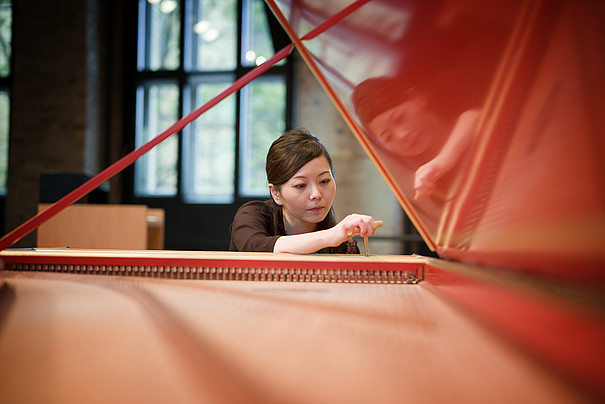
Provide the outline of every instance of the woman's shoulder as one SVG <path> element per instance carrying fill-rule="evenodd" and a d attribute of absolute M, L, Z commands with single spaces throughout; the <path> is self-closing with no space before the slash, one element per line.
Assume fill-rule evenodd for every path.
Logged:
<path fill-rule="evenodd" d="M 243 221 L 248 222 L 264 222 L 267 227 L 274 226 L 275 221 L 279 218 L 280 215 L 279 206 L 275 204 L 272 200 L 255 200 L 244 203 L 237 211 L 234 220 L 237 222 Z"/>
<path fill-rule="evenodd" d="M 278 222 L 278 215 L 270 204 L 264 201 L 255 200 L 247 202 L 240 206 L 234 218 L 231 228 L 231 234 L 230 251 L 264 251 L 269 252 L 273 250 L 276 239 L 281 235 L 278 228 L 275 223 Z"/>
<path fill-rule="evenodd" d="M 274 203 L 270 200 L 252 200 L 254 201 L 249 201 L 245 203 L 238 208 L 238 213 L 254 213 L 269 214 L 273 214 L 275 210 Z"/>

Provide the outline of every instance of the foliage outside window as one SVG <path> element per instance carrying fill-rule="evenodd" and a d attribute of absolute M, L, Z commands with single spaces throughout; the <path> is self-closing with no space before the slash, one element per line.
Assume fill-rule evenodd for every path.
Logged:
<path fill-rule="evenodd" d="M 10 108 L 10 96 L 9 85 L 11 70 L 12 28 L 12 1 L 8 0 L 0 0 L 0 195 L 6 194 L 6 186 L 8 163 L 9 126 Z"/>

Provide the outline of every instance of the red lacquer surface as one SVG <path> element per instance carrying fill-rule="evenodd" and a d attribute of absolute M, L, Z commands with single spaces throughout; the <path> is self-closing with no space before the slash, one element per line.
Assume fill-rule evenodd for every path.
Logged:
<path fill-rule="evenodd" d="M 605 355 L 605 322 L 602 314 L 596 306 L 591 308 L 572 299 L 561 298 L 564 294 L 558 296 L 548 291 L 515 282 L 514 286 L 495 277 L 480 277 L 477 273 L 469 275 L 461 271 L 452 270 L 429 264 L 425 269 L 426 286 L 454 300 L 456 304 L 470 311 L 486 325 L 497 330 L 502 337 L 515 343 L 520 346 L 533 357 L 539 359 L 550 370 L 560 374 L 567 380 L 602 400 L 605 396 L 602 359 Z"/>
<path fill-rule="evenodd" d="M 267 1 L 342 114 L 429 245 L 443 258 L 522 270 L 550 276 L 568 276 L 585 283 L 605 283 L 605 196 L 602 177 L 605 173 L 605 60 L 604 29 L 605 6 L 599 1 L 508 1 L 490 2 L 468 1 L 353 1 Z M 351 13 L 313 39 L 303 39 L 304 35 L 344 9 L 356 7 Z"/>

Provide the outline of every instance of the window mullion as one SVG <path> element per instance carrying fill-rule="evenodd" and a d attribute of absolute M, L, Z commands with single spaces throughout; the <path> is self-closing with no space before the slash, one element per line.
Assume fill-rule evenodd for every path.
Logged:
<path fill-rule="evenodd" d="M 241 131 L 242 119 L 241 106 L 242 102 L 241 91 L 238 91 L 236 98 L 236 109 L 235 114 L 236 118 L 235 137 L 235 151 L 234 155 L 235 159 L 234 166 L 235 171 L 233 187 L 234 185 L 235 200 L 239 200 L 240 196 L 239 188 L 240 190 L 241 148 Z M 244 20 L 244 9 L 246 6 L 247 0 L 238 0 L 238 4 L 237 45 L 236 49 L 237 53 L 236 58 L 236 70 L 235 75 L 237 79 L 243 75 L 241 63 L 242 48 L 243 44 Z"/>
<path fill-rule="evenodd" d="M 188 66 L 191 66 L 187 61 L 190 56 L 188 51 L 190 48 L 190 36 L 188 27 L 190 27 L 190 11 L 192 8 L 192 0 L 183 0 L 181 5 L 180 26 L 181 27 L 179 44 L 180 50 L 180 58 L 179 67 L 177 71 L 178 77 L 179 98 L 178 117 L 184 117 L 191 109 L 186 100 L 187 94 L 186 88 L 188 87 Z M 184 141 L 184 130 L 175 134 L 178 138 L 177 147 L 177 191 L 175 197 L 178 201 L 182 201 L 183 197 L 184 176 L 183 173 L 184 167 L 183 163 L 184 159 L 183 155 Z"/>

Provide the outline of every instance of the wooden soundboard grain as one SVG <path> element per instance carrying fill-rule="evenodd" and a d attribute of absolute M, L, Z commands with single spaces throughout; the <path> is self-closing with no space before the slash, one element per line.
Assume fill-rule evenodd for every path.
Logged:
<path fill-rule="evenodd" d="M 4 271 L 0 325 L 0 391 L 4 402 L 53 403 L 105 403 L 109 402 L 154 403 L 166 402 L 183 403 L 482 403 L 579 403 L 585 399 L 556 377 L 422 285 L 341 284 L 176 280 L 106 276 Z"/>

